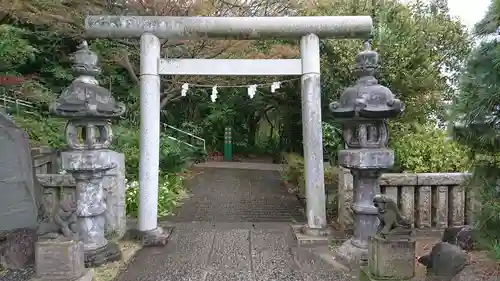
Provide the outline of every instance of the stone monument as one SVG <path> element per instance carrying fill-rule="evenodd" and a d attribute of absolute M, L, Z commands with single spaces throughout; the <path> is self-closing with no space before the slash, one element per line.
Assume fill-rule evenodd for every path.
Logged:
<path fill-rule="evenodd" d="M 92 270 L 85 269 L 84 256 L 84 246 L 79 237 L 79 231 L 77 221 L 77 205 L 73 202 L 65 202 L 63 201 L 52 217 L 46 217 L 40 224 L 37 231 L 38 237 L 38 241 L 35 248 L 36 270 L 36 274 L 32 281 L 52 281 L 56 280 L 63 281 L 92 281 Z"/>
<path fill-rule="evenodd" d="M 36 241 L 36 230 L 39 220 L 43 215 L 43 196 L 42 188 L 36 179 L 28 138 L 24 130 L 16 125 L 7 115 L 0 113 L 0 166 L 0 208 L 0 264 L 2 268 L 11 269 L 18 269 L 34 261 L 34 245 Z"/>
<path fill-rule="evenodd" d="M 395 203 L 392 198 L 382 195 L 376 195 L 373 200 L 373 204 L 377 208 L 378 212 L 379 225 L 374 236 L 369 236 L 368 247 L 368 267 L 361 267 L 360 278 L 361 281 L 387 280 L 411 280 L 415 275 L 416 243 L 413 237 L 413 231 L 408 220 L 402 217 Z"/>
<path fill-rule="evenodd" d="M 463 280 L 471 279 L 469 278 L 474 274 L 467 274 L 467 269 L 468 261 L 467 255 L 459 246 L 445 242 L 440 242 L 433 247 L 430 253 L 418 258 L 418 262 L 426 266 L 427 272 L 426 281 L 440 281 Z M 466 273 L 464 276 L 460 276 L 462 272 Z"/>
<path fill-rule="evenodd" d="M 122 103 L 116 102 L 108 90 L 99 86 L 95 77 L 102 71 L 98 66 L 98 58 L 96 54 L 88 49 L 87 43 L 83 42 L 73 57 L 74 64 L 73 69 L 77 77 L 69 87 L 64 90 L 60 97 L 51 107 L 53 114 L 68 119 L 65 131 L 68 150 L 61 153 L 61 160 L 62 168 L 74 176 L 76 184 L 76 198 L 79 236 L 83 244 L 85 255 L 85 265 L 89 267 L 120 259 L 121 253 L 117 245 L 108 241 L 105 236 L 106 226 L 106 213 L 105 189 L 103 185 L 103 178 L 106 172 L 116 167 L 109 149 L 112 139 L 112 133 L 110 120 L 122 116 L 125 111 L 125 107 Z"/>
<path fill-rule="evenodd" d="M 363 51 L 356 56 L 356 74 L 358 78 L 355 85 L 346 89 L 342 94 L 339 101 L 330 104 L 330 109 L 333 115 L 341 123 L 346 149 L 339 151 L 338 160 L 340 165 L 350 170 L 353 177 L 353 194 L 354 202 L 352 207 L 354 215 L 354 236 L 336 249 L 335 259 L 349 268 L 367 264 L 368 242 L 368 237 L 375 234 L 377 222 L 377 209 L 373 205 L 372 200 L 379 191 L 378 179 L 382 172 L 394 165 L 394 152 L 387 148 L 388 138 L 388 131 L 386 119 L 398 116 L 404 109 L 403 103 L 395 97 L 389 89 L 379 84 L 374 76 L 378 65 L 378 54 L 370 49 L 370 43 L 366 42 Z"/>

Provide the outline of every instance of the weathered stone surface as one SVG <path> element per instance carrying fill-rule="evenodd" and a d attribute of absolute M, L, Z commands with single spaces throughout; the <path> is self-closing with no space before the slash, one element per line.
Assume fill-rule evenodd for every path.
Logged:
<path fill-rule="evenodd" d="M 441 277 L 438 279 L 444 281 L 447 280 L 451 280 L 464 269 L 467 264 L 467 254 L 457 246 L 446 242 L 440 242 L 433 247 L 430 254 L 423 256 L 418 259 L 418 262 L 422 264 L 427 267 L 427 274 L 432 277 Z"/>
<path fill-rule="evenodd" d="M 16 229 L 5 234 L 4 239 L 1 243 L 0 250 L 0 263 L 1 267 L 8 269 L 19 269 L 24 267 L 25 265 L 30 264 L 34 261 L 35 253 L 34 247 L 36 240 L 36 229 Z"/>
<path fill-rule="evenodd" d="M 464 173 L 419 173 L 418 176 L 418 185 L 432 185 L 436 186 L 437 185 L 446 186 L 459 185 L 461 184 L 470 177 L 470 174 Z"/>
<path fill-rule="evenodd" d="M 383 239 L 371 236 L 368 243 L 368 264 L 369 272 L 372 276 L 389 279 L 408 279 L 414 277 L 415 273 L 415 258 L 416 242 L 412 239 L 400 239 L 402 240 Z"/>
<path fill-rule="evenodd" d="M 398 202 L 402 213 L 411 220 L 413 225 L 417 228 L 429 228 L 433 227 L 444 228 L 450 226 L 459 226 L 465 224 L 472 224 L 474 217 L 474 210 L 478 207 L 471 190 L 465 188 L 464 184 L 471 174 L 463 173 L 387 173 L 381 175 L 378 181 L 383 194 L 391 197 Z M 348 229 L 353 227 L 353 222 L 345 218 L 352 217 L 352 209 L 344 207 L 353 204 L 352 196 L 339 196 L 339 222 L 344 228 Z M 352 186 L 347 186 L 350 182 L 344 180 L 344 185 L 339 185 L 339 195 L 346 190 L 352 190 Z M 343 175 L 339 175 L 339 180 L 343 180 Z"/>
<path fill-rule="evenodd" d="M 36 277 L 48 280 L 70 280 L 78 278 L 84 275 L 85 271 L 84 260 L 84 251 L 82 242 L 62 239 L 52 239 L 50 240 L 40 241 L 36 243 Z"/>
<path fill-rule="evenodd" d="M 451 211 L 450 209 L 451 221 L 451 226 L 460 226 L 464 225 L 465 221 L 465 194 L 464 187 L 460 185 L 455 185 L 457 186 L 452 186 L 450 192 L 449 190 L 451 205 L 450 203 Z"/>
<path fill-rule="evenodd" d="M 125 195 L 126 191 L 125 182 L 125 158 L 124 154 L 113 151 L 107 151 L 110 155 L 111 159 L 116 166 L 112 169 L 106 171 L 103 180 L 103 186 L 105 193 L 106 210 L 105 214 L 106 220 L 105 231 L 107 235 L 119 238 L 125 234 L 126 230 L 126 218 Z"/>
<path fill-rule="evenodd" d="M 381 175 L 379 179 L 379 184 L 382 186 L 406 186 L 406 185 L 410 186 L 417 185 L 418 181 L 418 175 L 413 173 L 386 173 Z"/>
<path fill-rule="evenodd" d="M 23 267 L 25 264 L 33 261 L 34 253 L 34 240 L 32 235 L 37 226 L 39 218 L 43 213 L 43 197 L 41 187 L 36 180 L 31 153 L 26 133 L 19 127 L 7 116 L 0 113 L 0 153 L 3 157 L 0 157 L 0 198 L 0 241 L 2 266 L 12 269 Z"/>
<path fill-rule="evenodd" d="M 73 187 L 77 185 L 76 184 L 74 177 L 70 174 L 36 174 L 37 178 L 39 182 L 42 186 L 46 188 L 49 187 L 62 187 L 69 186 Z"/>
<path fill-rule="evenodd" d="M 74 279 L 60 279 L 56 281 L 91 281 L 92 281 L 94 272 L 93 269 L 85 269 L 84 272 L 84 274 L 78 278 Z M 41 277 L 35 277 L 30 280 L 32 281 L 55 281 L 54 279 L 48 279 L 44 277 L 40 278 Z"/>
<path fill-rule="evenodd" d="M 84 261 L 85 267 L 97 267 L 103 265 L 103 264 L 120 260 L 122 256 L 121 251 L 117 244 L 113 242 L 108 242 L 106 246 L 95 250 L 88 250 L 84 252 Z"/>
<path fill-rule="evenodd" d="M 338 154 L 338 164 L 350 169 L 352 168 L 359 169 L 385 169 L 393 166 L 394 162 L 394 152 L 389 149 L 351 149 L 347 150 L 340 150 Z"/>
<path fill-rule="evenodd" d="M 438 228 L 446 228 L 448 225 L 448 209 L 449 205 L 448 200 L 448 186 L 438 186 L 436 191 L 432 197 L 432 203 L 436 211 L 433 224 Z"/>
<path fill-rule="evenodd" d="M 101 253 L 100 249 L 105 249 L 108 242 L 105 236 L 106 217 L 105 214 L 107 207 L 105 199 L 106 195 L 103 185 L 104 172 L 116 167 L 108 150 L 102 149 L 100 150 L 71 150 L 62 152 L 61 155 L 62 168 L 72 174 L 76 182 L 76 202 L 78 206 L 78 217 L 79 235 L 84 245 L 86 256 L 92 257 L 97 253 Z M 98 262 L 86 262 L 92 264 L 98 264 L 101 258 L 97 258 Z M 96 256 L 100 257 L 103 255 L 99 254 Z M 103 260 L 108 260 L 108 258 L 103 258 Z"/>
<path fill-rule="evenodd" d="M 430 186 L 419 186 L 417 192 L 417 202 L 419 203 L 416 209 L 417 212 L 416 217 L 415 226 L 418 228 L 430 228 L 432 224 L 432 191 Z"/>
<path fill-rule="evenodd" d="M 127 236 L 132 239 L 140 241 L 143 246 L 163 246 L 167 244 L 169 237 L 174 228 L 166 228 L 158 227 L 157 229 L 149 231 L 141 231 L 137 229 L 130 229 Z"/>
<path fill-rule="evenodd" d="M 469 190 L 465 190 L 465 203 L 466 201 L 465 208 L 465 223 L 469 225 L 474 225 L 475 219 L 475 212 L 479 203 L 476 198 L 474 194 L 474 193 Z"/>
<path fill-rule="evenodd" d="M 352 175 L 349 170 L 344 168 L 340 168 L 338 186 L 338 221 L 343 229 L 349 229 L 353 227 L 354 221 L 352 206 L 353 202 L 353 179 Z"/>
<path fill-rule="evenodd" d="M 468 251 L 473 250 L 476 243 L 474 229 L 470 226 L 456 226 L 450 227 L 445 229 L 443 233 L 442 239 L 441 241 L 456 245 L 462 249 Z"/>
<path fill-rule="evenodd" d="M 109 158 L 117 166 L 105 172 L 102 183 L 105 193 L 106 210 L 105 215 L 106 220 L 105 229 L 107 235 L 119 238 L 125 234 L 126 230 L 125 189 L 125 160 L 123 154 L 109 150 L 105 150 L 100 154 L 109 154 Z M 59 200 L 66 200 L 71 199 L 76 202 L 75 190 L 76 186 L 76 181 L 72 174 L 38 174 L 37 177 L 39 181 L 44 188 L 46 205 L 49 213 L 57 206 Z M 60 198 L 60 188 L 62 188 L 62 198 Z M 65 161 L 65 166 L 69 165 Z"/>
<path fill-rule="evenodd" d="M 304 234 L 303 228 L 304 230 L 304 225 L 291 225 L 291 227 L 294 233 L 294 237 L 297 242 L 298 247 L 305 246 L 315 246 L 328 245 L 331 243 L 332 237 L 328 235 L 309 235 L 305 233 Z"/>
<path fill-rule="evenodd" d="M 39 212 L 42 202 L 42 191 L 40 185 L 37 184 L 33 167 L 33 163 L 26 133 L 5 115 L 0 113 L 0 153 L 3 157 L 0 157 L 0 191 L 4 196 L 0 196 L 0 231 L 8 231 L 20 228 L 33 228 L 37 226 Z"/>
<path fill-rule="evenodd" d="M 411 227 L 414 227 L 415 223 L 415 210 L 414 206 L 415 198 L 414 188 L 410 186 L 403 186 L 401 189 L 401 213 L 405 218 L 409 220 Z"/>

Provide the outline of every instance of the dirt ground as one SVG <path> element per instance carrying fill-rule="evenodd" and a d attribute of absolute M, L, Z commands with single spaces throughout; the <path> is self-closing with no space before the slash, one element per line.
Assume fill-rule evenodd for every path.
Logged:
<path fill-rule="evenodd" d="M 471 266 L 471 276 L 470 281 L 487 281 L 498 280 L 496 279 L 491 279 L 492 276 L 500 276 L 500 263 L 494 261 L 488 257 L 486 252 L 477 251 L 473 251 L 468 253 L 469 257 L 469 263 Z M 417 240 L 417 244 L 416 255 L 421 256 L 426 254 L 430 252 L 432 248 L 439 240 L 434 238 L 432 239 L 425 239 L 421 238 Z M 416 265 L 416 277 L 424 277 L 426 273 L 425 267 L 417 262 Z"/>
<path fill-rule="evenodd" d="M 127 264 L 131 261 L 137 251 L 141 248 L 139 244 L 135 242 L 129 241 L 119 241 L 118 244 L 122 252 L 122 260 L 118 261 L 101 266 L 94 269 L 94 275 L 92 281 L 110 281 L 114 280 L 121 270 L 125 268 Z"/>

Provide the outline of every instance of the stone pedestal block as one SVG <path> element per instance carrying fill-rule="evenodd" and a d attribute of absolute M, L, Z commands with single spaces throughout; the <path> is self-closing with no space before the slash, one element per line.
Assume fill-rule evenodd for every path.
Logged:
<path fill-rule="evenodd" d="M 394 165 L 394 154 L 393 150 L 384 148 L 378 149 L 356 149 L 340 150 L 338 154 L 338 161 L 339 165 L 349 169 L 386 169 Z"/>
<path fill-rule="evenodd" d="M 103 265 L 103 264 L 120 260 L 122 258 L 122 254 L 118 244 L 112 242 L 108 242 L 106 246 L 100 248 L 95 250 L 85 251 L 84 255 L 84 259 L 85 267 L 89 268 L 92 267 L 97 267 Z"/>
<path fill-rule="evenodd" d="M 157 227 L 156 229 L 149 231 L 141 231 L 137 229 L 130 229 L 128 234 L 129 238 L 140 241 L 142 245 L 146 247 L 149 246 L 163 246 L 167 244 L 169 236 L 172 232 L 173 228 L 167 228 Z"/>
<path fill-rule="evenodd" d="M 341 226 L 343 230 L 351 230 L 354 225 L 354 217 L 352 208 L 353 202 L 353 178 L 350 170 L 341 167 L 339 172 L 338 191 L 338 221 Z"/>
<path fill-rule="evenodd" d="M 102 183 L 105 193 L 105 199 L 107 208 L 105 214 L 106 221 L 105 232 L 107 236 L 115 238 L 121 238 L 125 233 L 127 228 L 126 225 L 126 213 L 125 198 L 126 194 L 125 177 L 125 158 L 124 154 L 109 150 L 106 151 L 110 156 L 111 161 L 117 166 L 105 172 Z"/>
<path fill-rule="evenodd" d="M 414 239 L 408 239 L 404 238 L 399 240 L 393 239 L 389 239 L 387 240 L 377 237 L 370 236 L 368 243 L 368 271 L 367 273 L 374 278 L 383 279 L 388 279 L 405 280 L 413 278 L 415 274 L 416 244 Z"/>
<path fill-rule="evenodd" d="M 41 280 L 54 281 L 59 280 L 63 281 L 84 280 L 92 280 L 92 272 L 86 269 L 84 265 L 84 246 L 82 242 L 62 238 L 58 239 L 45 240 L 37 242 L 35 246 L 36 276 L 33 280 Z"/>

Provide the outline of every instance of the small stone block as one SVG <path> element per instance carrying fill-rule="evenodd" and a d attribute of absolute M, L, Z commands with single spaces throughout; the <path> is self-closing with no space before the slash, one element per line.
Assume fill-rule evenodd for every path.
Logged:
<path fill-rule="evenodd" d="M 387 239 L 389 240 L 370 236 L 368 243 L 368 266 L 370 275 L 380 279 L 390 279 L 403 280 L 413 278 L 415 274 L 416 250 L 416 244 L 414 239 Z"/>
<path fill-rule="evenodd" d="M 120 260 L 122 256 L 121 250 L 117 244 L 108 240 L 108 244 L 104 247 L 97 249 L 93 251 L 89 251 L 85 252 L 84 257 L 85 267 L 89 268 L 92 267 L 97 267 L 102 265 L 108 263 Z"/>
<path fill-rule="evenodd" d="M 84 247 L 83 242 L 70 240 L 56 239 L 50 240 L 40 241 L 35 244 L 36 275 L 38 279 L 47 280 L 70 280 L 77 279 L 84 275 L 85 271 L 84 260 Z"/>
<path fill-rule="evenodd" d="M 83 275 L 78 278 L 74 279 L 51 279 L 35 277 L 30 280 L 33 281 L 92 281 L 93 279 L 93 269 L 85 269 Z"/>
<path fill-rule="evenodd" d="M 373 276 L 370 272 L 368 268 L 369 267 L 363 266 L 360 270 L 359 281 L 389 281 L 387 280 L 394 281 L 409 281 L 414 279 L 408 278 L 389 278 L 385 277 L 385 278 Z"/>
<path fill-rule="evenodd" d="M 331 236 L 313 236 L 307 235 L 302 232 L 302 227 L 303 229 L 304 225 L 291 225 L 292 229 L 294 233 L 294 237 L 297 241 L 299 247 L 318 246 L 329 245 L 331 240 Z"/>

